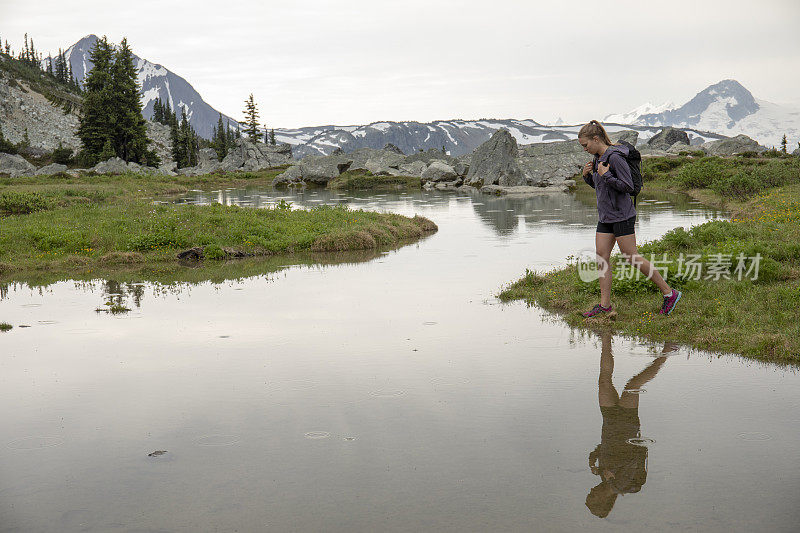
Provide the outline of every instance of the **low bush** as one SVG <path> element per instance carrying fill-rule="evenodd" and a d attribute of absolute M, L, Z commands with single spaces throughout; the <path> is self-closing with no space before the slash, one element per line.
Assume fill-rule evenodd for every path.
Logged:
<path fill-rule="evenodd" d="M 48 198 L 37 192 L 28 193 L 20 192 L 5 192 L 0 195 L 0 212 L 13 215 L 23 214 L 27 214 L 52 208 L 54 203 L 52 199 Z"/>

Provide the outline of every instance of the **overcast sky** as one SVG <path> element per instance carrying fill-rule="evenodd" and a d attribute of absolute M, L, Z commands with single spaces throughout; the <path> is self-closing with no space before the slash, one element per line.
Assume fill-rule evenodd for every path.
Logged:
<path fill-rule="evenodd" d="M 419 120 L 497 118 L 530 118 L 547 124 L 559 117 L 572 124 L 631 109 L 645 102 L 682 104 L 708 85 L 734 77 L 760 99 L 800 106 L 800 0 L 737 0 L 674 0 L 669 2 L 561 1 L 417 1 L 343 0 L 189 2 L 92 0 L 68 3 L 61 0 L 0 0 L 0 36 L 18 50 L 27 31 L 39 50 L 57 52 L 89 34 L 105 35 L 115 44 L 126 36 L 135 54 L 162 65 L 188 80 L 212 107 L 240 119 L 245 97 L 253 92 L 264 123 L 275 128 L 331 124 L 361 124 L 381 120 Z"/>

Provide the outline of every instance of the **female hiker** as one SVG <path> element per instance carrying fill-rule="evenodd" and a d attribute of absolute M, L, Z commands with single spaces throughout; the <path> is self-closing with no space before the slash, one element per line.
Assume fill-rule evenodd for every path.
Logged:
<path fill-rule="evenodd" d="M 634 190 L 630 169 L 625 157 L 628 155 L 628 147 L 612 143 L 602 125 L 595 119 L 581 128 L 577 137 L 585 151 L 594 156 L 594 160 L 585 165 L 583 171 L 583 180 L 596 190 L 597 205 L 599 220 L 596 231 L 596 251 L 600 276 L 599 280 L 601 292 L 600 303 L 594 306 L 589 312 L 583 313 L 583 317 L 591 317 L 611 311 L 611 291 L 612 275 L 609 263 L 611 253 L 616 243 L 624 257 L 657 285 L 664 296 L 660 314 L 669 315 L 683 294 L 671 288 L 656 269 L 638 253 L 634 229 L 636 213 L 631 196 Z"/>

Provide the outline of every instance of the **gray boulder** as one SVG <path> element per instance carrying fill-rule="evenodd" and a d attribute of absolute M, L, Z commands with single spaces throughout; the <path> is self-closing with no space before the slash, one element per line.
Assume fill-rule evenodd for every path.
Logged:
<path fill-rule="evenodd" d="M 22 156 L 15 154 L 0 153 L 0 173 L 9 175 L 12 177 L 17 177 L 25 175 L 33 175 L 36 171 L 36 167 L 23 158 Z"/>
<path fill-rule="evenodd" d="M 349 169 L 352 170 L 367 170 L 366 163 L 376 155 L 380 150 L 369 148 L 360 148 L 347 154 L 348 157 L 352 159 L 352 163 Z M 338 152 L 338 155 L 346 155 L 343 152 Z M 335 150 L 332 155 L 337 155 Z"/>
<path fill-rule="evenodd" d="M 218 170 L 222 167 L 222 163 L 219 162 L 217 154 L 215 150 L 211 148 L 206 148 L 198 151 L 198 162 L 196 166 L 192 167 L 186 167 L 178 170 L 178 174 L 182 175 L 193 176 L 212 173 Z"/>
<path fill-rule="evenodd" d="M 410 164 L 418 161 L 423 162 L 426 166 L 430 165 L 433 161 L 443 161 L 454 169 L 459 176 L 464 176 L 468 170 L 464 164 L 458 159 L 444 153 L 440 150 L 435 148 L 431 148 L 424 152 L 418 152 L 405 157 L 405 161 L 404 164 Z"/>
<path fill-rule="evenodd" d="M 273 182 L 273 186 L 286 186 L 288 185 L 302 182 L 302 172 L 299 164 L 290 167 L 282 173 L 274 178 Z"/>
<path fill-rule="evenodd" d="M 236 147 L 230 151 L 221 164 L 219 168 L 226 171 L 254 171 L 267 169 L 293 163 L 291 148 L 289 144 L 270 145 L 241 138 L 236 140 Z"/>
<path fill-rule="evenodd" d="M 519 151 L 518 164 L 526 177 L 526 184 L 533 185 L 545 185 L 553 183 L 557 183 L 574 176 L 580 172 L 585 163 L 591 160 L 591 156 L 585 152 L 577 140 L 568 141 L 556 141 L 548 143 L 538 143 L 522 146 Z"/>
<path fill-rule="evenodd" d="M 709 155 L 714 155 L 718 156 L 731 155 L 748 151 L 761 152 L 766 151 L 765 147 L 759 145 L 756 141 L 745 135 L 741 134 L 736 137 L 707 142 L 701 145 L 701 148 L 705 150 Z"/>
<path fill-rule="evenodd" d="M 438 160 L 434 161 L 422 172 L 421 177 L 423 181 L 443 182 L 446 181 L 454 181 L 458 176 L 453 167 L 442 161 Z"/>
<path fill-rule="evenodd" d="M 299 166 L 303 181 L 321 185 L 325 185 L 330 181 L 349 169 L 352 164 L 352 159 L 345 155 L 329 155 L 331 156 L 311 157 L 307 157 L 302 160 Z"/>
<path fill-rule="evenodd" d="M 212 148 L 205 148 L 198 151 L 198 166 L 207 166 L 213 163 L 219 163 L 218 157 L 216 151 Z"/>
<path fill-rule="evenodd" d="M 128 165 L 125 161 L 118 157 L 114 157 L 99 163 L 90 169 L 92 171 L 98 174 L 119 174 L 127 172 L 129 169 Z"/>
<path fill-rule="evenodd" d="M 676 142 L 666 150 L 667 153 L 672 154 L 678 154 L 681 152 L 691 151 L 695 149 L 688 144 L 681 142 Z"/>
<path fill-rule="evenodd" d="M 410 176 L 421 177 L 425 170 L 426 170 L 427 166 L 423 161 L 413 161 L 410 163 L 406 163 L 402 164 L 399 168 L 400 172 L 404 175 Z"/>
<path fill-rule="evenodd" d="M 507 129 L 500 129 L 493 134 L 491 138 L 476 149 L 473 155 L 470 168 L 466 178 L 466 183 L 471 186 L 498 185 L 506 186 L 525 185 L 526 179 L 517 162 L 518 149 L 516 141 Z"/>
<path fill-rule="evenodd" d="M 617 143 L 624 141 L 636 147 L 638 140 L 639 132 L 632 130 L 621 130 L 623 131 L 614 132 L 609 134 L 609 137 L 612 142 Z"/>
<path fill-rule="evenodd" d="M 352 160 L 348 155 L 336 154 L 338 155 L 320 156 L 307 156 L 300 163 L 290 167 L 281 174 L 276 177 L 273 181 L 273 186 L 283 186 L 304 183 L 311 183 L 319 185 L 325 185 L 330 181 L 349 169 L 352 164 Z"/>
<path fill-rule="evenodd" d="M 687 133 L 672 127 L 666 127 L 647 141 L 648 146 L 654 149 L 666 150 L 676 143 L 681 143 L 689 145 L 690 141 Z"/>
<path fill-rule="evenodd" d="M 67 166 L 62 164 L 52 163 L 54 164 L 47 165 L 39 169 L 35 173 L 35 175 L 51 175 L 67 171 Z"/>
<path fill-rule="evenodd" d="M 378 150 L 365 163 L 364 168 L 375 175 L 390 175 L 392 170 L 398 170 L 400 166 L 405 160 L 405 156 L 389 150 Z"/>

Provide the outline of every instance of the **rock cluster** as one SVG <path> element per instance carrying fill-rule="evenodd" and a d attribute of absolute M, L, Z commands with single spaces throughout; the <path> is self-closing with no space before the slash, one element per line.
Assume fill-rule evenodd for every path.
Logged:
<path fill-rule="evenodd" d="M 36 167 L 23 158 L 22 156 L 14 154 L 0 153 L 0 174 L 8 174 L 11 178 L 27 175 L 33 175 L 36 171 Z"/>
<path fill-rule="evenodd" d="M 489 140 L 477 148 L 473 155 L 466 181 L 468 185 L 479 188 L 488 185 L 513 186 L 526 185 L 526 179 L 517 162 L 518 149 L 516 141 L 507 130 L 501 129 L 496 132 Z"/>
<path fill-rule="evenodd" d="M 325 185 L 346 171 L 363 170 L 377 176 L 412 176 L 421 177 L 424 183 L 438 184 L 445 182 L 454 187 L 461 184 L 469 167 L 457 159 L 449 156 L 434 148 L 406 156 L 395 145 L 387 144 L 383 149 L 361 148 L 346 154 L 338 150 L 327 156 L 308 155 L 274 179 L 273 185 L 278 186 L 301 186 L 306 184 Z"/>
<path fill-rule="evenodd" d="M 767 149 L 760 145 L 754 139 L 742 134 L 732 138 L 722 139 L 705 143 L 699 147 L 710 155 L 724 156 L 725 155 L 733 155 L 739 153 L 751 151 L 754 152 L 762 152 Z"/>
<path fill-rule="evenodd" d="M 689 138 L 686 132 L 672 127 L 666 127 L 652 137 L 647 142 L 647 146 L 653 149 L 667 150 L 677 144 L 685 145 L 687 149 L 690 144 Z"/>
<path fill-rule="evenodd" d="M 16 144 L 24 141 L 26 133 L 31 146 L 48 153 L 57 148 L 60 143 L 65 147 L 77 150 L 82 146 L 76 132 L 80 122 L 76 110 L 65 113 L 64 109 L 51 103 L 41 94 L 33 90 L 24 82 L 13 79 L 0 73 L 0 129 L 7 140 Z"/>

